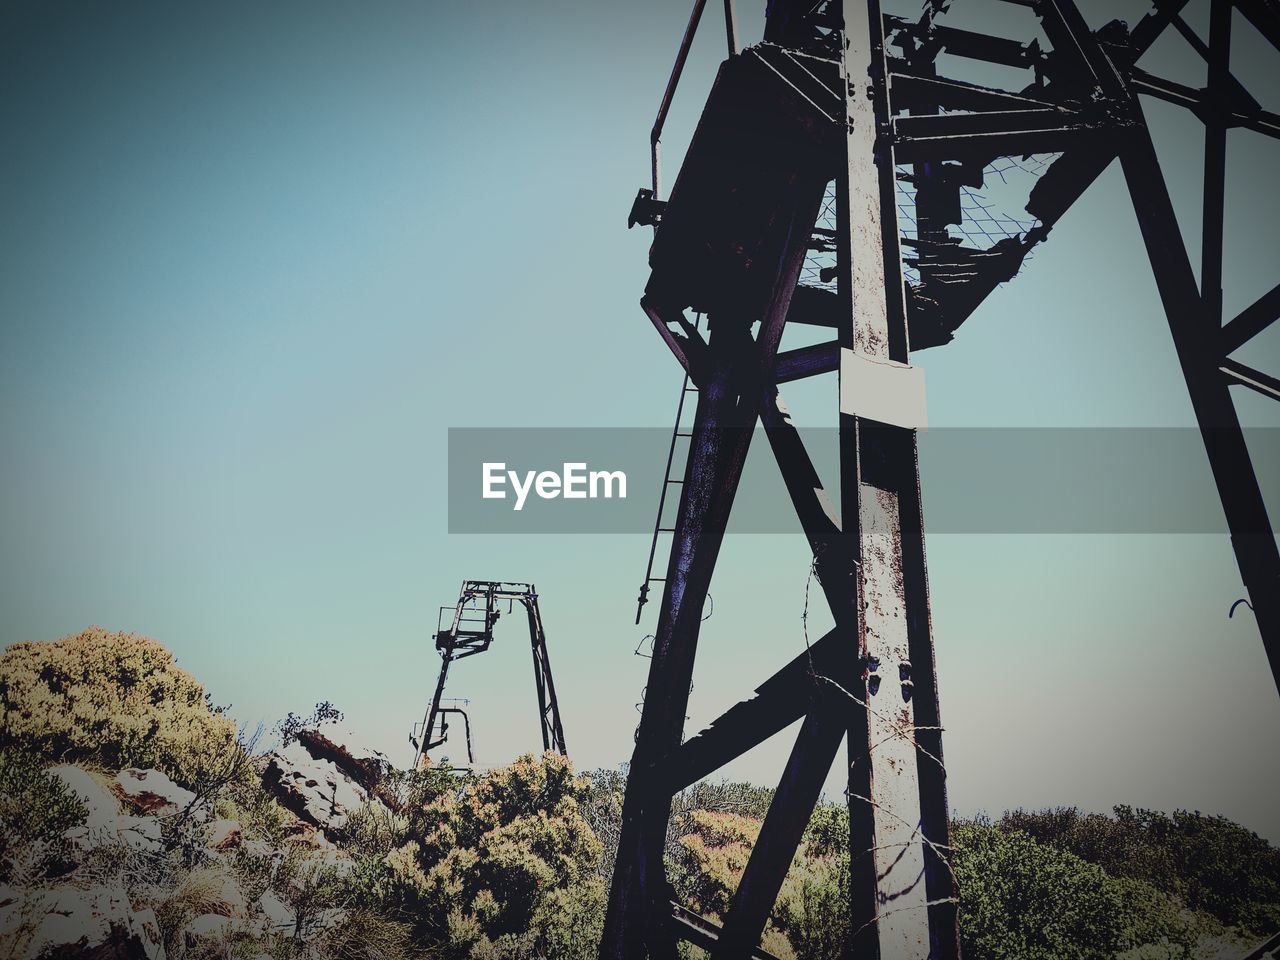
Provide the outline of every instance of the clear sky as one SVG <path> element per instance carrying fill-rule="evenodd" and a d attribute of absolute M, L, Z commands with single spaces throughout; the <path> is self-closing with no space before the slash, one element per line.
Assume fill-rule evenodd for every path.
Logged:
<path fill-rule="evenodd" d="M 189 5 L 8 2 L 0 13 L 0 246 L 5 280 L 0 286 L 0 643 L 58 638 L 94 623 L 157 637 L 243 722 L 270 721 L 329 698 L 364 732 L 407 762 L 409 724 L 420 718 L 439 663 L 430 641 L 438 605 L 452 602 L 462 578 L 533 580 L 539 586 L 571 755 L 584 769 L 627 760 L 647 663 L 631 653 L 653 623 L 631 624 L 648 539 L 634 536 L 448 536 L 445 527 L 446 429 L 451 426 L 667 426 L 676 400 L 677 368 L 636 305 L 647 275 L 648 231 L 624 229 L 632 196 L 648 179 L 647 133 L 688 11 L 685 2 L 389 3 L 280 2 Z M 936 535 L 928 541 L 931 589 L 952 804 L 958 814 L 1045 805 L 1185 807 L 1228 815 L 1279 841 L 1280 705 L 1251 617 L 1225 615 L 1242 590 L 1225 537 Z M 1118 168 L 1109 169 L 1014 282 L 997 291 L 948 347 L 922 353 L 934 426 L 1179 426 L 1194 422 Z M 688 729 L 703 725 L 798 651 L 808 550 L 800 537 L 735 535 L 727 542 L 702 643 Z M 1277 144 L 1240 130 L 1229 137 L 1227 311 L 1245 306 L 1277 280 Z M 471 697 L 480 758 L 497 763 L 538 744 L 525 638 L 515 620 L 503 623 L 493 652 L 459 666 L 449 692 Z M 1198 230 L 1199 142 L 1193 120 L 1157 103 L 1148 106 L 1184 227 Z M 724 46 L 716 9 L 710 9 L 668 127 L 668 176 L 673 176 Z M 1280 109 L 1274 61 L 1249 26 L 1238 27 L 1233 67 L 1268 109 Z M 834 380 L 786 391 L 802 422 L 833 421 Z M 772 783 L 788 745 L 779 739 L 725 772 Z M 1171 36 L 1150 53 L 1151 63 L 1197 86 L 1202 80 Z M 1280 329 L 1238 354 L 1263 369 L 1280 370 Z M 1249 424 L 1280 425 L 1280 407 L 1243 393 L 1237 403 Z M 741 4 L 745 38 L 758 37 L 762 4 Z M 1213 494 L 1203 458 L 1185 465 Z M 635 494 L 657 496 L 657 464 Z M 1094 4 L 1102 19 L 1135 5 Z M 1012 17 L 1012 5 L 969 0 Z"/>

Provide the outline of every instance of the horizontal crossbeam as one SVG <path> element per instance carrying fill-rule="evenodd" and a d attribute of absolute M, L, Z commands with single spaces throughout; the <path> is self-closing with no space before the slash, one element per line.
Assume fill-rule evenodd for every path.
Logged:
<path fill-rule="evenodd" d="M 838 370 L 839 354 L 839 342 L 833 340 L 779 353 L 776 360 L 775 371 L 775 381 L 780 384 Z"/>
<path fill-rule="evenodd" d="M 1114 135 L 1118 122 L 1055 107 L 1042 109 L 1012 110 L 977 113 L 909 116 L 895 118 L 892 123 L 894 133 L 896 161 L 900 163 L 944 159 L 988 159 L 994 156 L 1064 151 L 1083 142 Z"/>
<path fill-rule="evenodd" d="M 1131 85 L 1135 91 L 1191 110 L 1203 119 L 1218 109 L 1216 102 L 1209 97 L 1205 91 L 1155 76 L 1134 66 L 1131 76 Z M 1273 137 L 1280 137 L 1280 115 L 1259 109 L 1253 110 L 1239 105 L 1224 110 L 1227 125 L 1247 129 Z"/>
<path fill-rule="evenodd" d="M 890 75 L 893 86 L 895 108 L 913 110 L 938 107 L 956 110 L 991 110 L 1058 109 L 1058 105 L 1052 102 L 983 86 L 945 78 L 924 76 L 896 72 Z"/>

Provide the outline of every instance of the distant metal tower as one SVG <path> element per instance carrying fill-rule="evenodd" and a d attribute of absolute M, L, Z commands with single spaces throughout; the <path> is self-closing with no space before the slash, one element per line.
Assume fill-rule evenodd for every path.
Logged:
<path fill-rule="evenodd" d="M 442 607 L 434 643 L 442 658 L 442 666 L 434 693 L 421 726 L 420 738 L 411 736 L 416 749 L 415 767 L 421 764 L 423 757 L 448 740 L 448 716 L 460 715 L 464 723 L 469 764 L 474 762 L 469 716 L 460 708 L 444 706 L 442 698 L 452 662 L 487 651 L 493 640 L 493 629 L 502 613 L 502 604 L 509 613 L 515 602 L 522 604 L 527 614 L 539 711 L 539 724 L 544 750 L 567 755 L 564 736 L 538 602 L 538 594 L 533 584 L 468 580 L 463 582 L 458 602 L 454 607 Z"/>
<path fill-rule="evenodd" d="M 923 422 L 923 393 L 908 351 L 945 344 L 993 288 L 1016 274 L 1024 258 L 1113 159 L 1121 161 L 1267 654 L 1280 684 L 1280 557 L 1228 389 L 1234 383 L 1280 398 L 1280 381 L 1227 357 L 1280 315 L 1280 286 L 1224 326 L 1221 294 L 1225 131 L 1234 126 L 1277 137 L 1280 118 L 1262 110 L 1230 73 L 1228 54 L 1233 11 L 1280 47 L 1280 6 L 1273 0 L 1212 0 L 1210 37 L 1203 42 L 1179 16 L 1186 0 L 1162 0 L 1131 30 L 1119 20 L 1091 31 L 1071 0 L 1002 0 L 1034 11 L 1049 48 L 947 26 L 948 0 L 927 0 L 919 18 L 883 16 L 878 0 L 771 0 L 763 42 L 738 52 L 732 0 L 725 5 L 729 47 L 669 200 L 662 200 L 659 149 L 662 127 L 705 4 L 697 0 L 651 135 L 654 186 L 639 193 L 629 221 L 656 227 L 642 307 L 697 389 L 698 401 L 624 808 L 622 830 L 601 950 L 603 960 L 674 959 L 679 938 L 703 946 L 715 960 L 769 956 L 757 945 L 841 741 L 847 739 L 851 863 L 848 956 L 886 960 L 949 960 L 960 956 L 914 432 Z M 806 536 L 836 627 L 707 728 L 683 739 L 702 609 L 756 422 L 762 424 Z M 804 722 L 722 927 L 675 903 L 662 858 L 672 796 L 799 719 Z M 1186 106 L 1206 126 L 1203 261 L 1197 284 L 1137 95 Z M 1028 200 L 1029 226 L 984 245 L 951 236 L 965 220 L 965 200 L 997 160 L 1053 153 Z M 830 501 L 779 395 L 778 383 L 839 371 L 839 508 Z M 1210 80 L 1201 91 L 1155 77 L 1134 64 L 1170 24 L 1206 58 Z M 965 59 L 1025 70 L 1026 85 L 1011 92 L 946 78 L 939 68 Z M 787 322 L 832 328 L 833 340 L 779 353 Z M 915 230 L 903 238 L 898 215 L 904 186 Z M 813 251 L 834 253 L 831 266 L 809 270 Z M 707 315 L 710 335 L 704 338 L 685 311 Z M 819 224 L 826 202 L 834 222 Z"/>

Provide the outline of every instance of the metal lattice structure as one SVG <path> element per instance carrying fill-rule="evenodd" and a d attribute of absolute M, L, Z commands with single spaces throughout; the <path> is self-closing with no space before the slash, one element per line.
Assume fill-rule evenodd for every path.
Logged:
<path fill-rule="evenodd" d="M 415 768 L 423 763 L 430 752 L 449 741 L 449 717 L 459 717 L 464 726 L 468 766 L 475 764 L 469 716 L 462 707 L 450 706 L 443 696 L 451 665 L 455 662 L 487 651 L 494 640 L 494 628 L 503 612 L 510 613 L 517 602 L 525 609 L 528 623 L 538 706 L 539 727 L 544 750 L 567 755 L 563 730 L 535 585 L 526 583 L 469 580 L 463 582 L 456 605 L 441 607 L 434 644 L 443 661 L 437 683 L 423 720 L 410 737 L 416 749 Z"/>
<path fill-rule="evenodd" d="M 851 918 L 846 955 L 887 960 L 950 960 L 960 955 L 939 710 L 930 622 L 916 446 L 924 395 L 910 351 L 946 344 L 995 286 L 1015 276 L 1025 259 L 1106 167 L 1120 160 L 1266 652 L 1280 684 L 1280 556 L 1230 394 L 1234 384 L 1280 399 L 1280 381 L 1228 356 L 1280 316 L 1280 285 L 1224 324 L 1221 285 L 1226 132 L 1233 126 L 1280 136 L 1280 117 L 1262 110 L 1229 70 L 1230 32 L 1236 13 L 1280 48 L 1280 5 L 1273 0 L 1211 0 L 1210 37 L 1203 42 L 1180 16 L 1186 0 L 1162 0 L 1131 28 L 1120 20 L 1092 30 L 1070 0 L 999 0 L 1032 10 L 1044 39 L 1012 40 L 948 26 L 949 0 L 927 0 L 919 18 L 885 16 L 876 0 L 771 0 L 763 41 L 739 51 L 732 0 L 725 0 L 728 50 L 670 196 L 662 197 L 659 145 L 664 121 L 704 6 L 697 0 L 652 132 L 653 186 L 638 195 L 629 222 L 655 226 L 643 309 L 684 370 L 698 397 L 641 713 L 601 951 L 602 960 L 674 959 L 679 939 L 700 945 L 716 960 L 768 956 L 758 943 L 839 745 L 847 741 Z M 685 739 L 684 726 L 705 599 L 755 425 L 762 425 L 813 553 L 813 570 L 833 614 L 834 628 L 703 731 Z M 672 796 L 799 720 L 801 729 L 722 926 L 676 902 L 662 858 Z M 1197 282 L 1138 95 L 1185 106 L 1206 125 L 1201 281 Z M 832 372 L 839 373 L 839 497 L 829 498 L 781 399 L 780 383 Z M 1206 88 L 1195 89 L 1151 75 L 1137 61 L 1169 27 L 1182 34 L 1209 64 Z M 1023 71 L 1025 86 L 1006 91 L 946 77 L 939 54 Z M 1024 215 L 1000 214 L 982 199 L 983 185 L 1025 174 L 1031 181 Z M 830 341 L 780 353 L 782 331 L 789 322 L 830 328 Z M 708 317 L 706 336 L 689 313 Z"/>

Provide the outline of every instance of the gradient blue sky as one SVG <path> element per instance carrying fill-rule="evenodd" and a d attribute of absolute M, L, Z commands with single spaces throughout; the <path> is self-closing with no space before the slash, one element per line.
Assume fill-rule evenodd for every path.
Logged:
<path fill-rule="evenodd" d="M 534 580 L 540 587 L 570 751 L 581 768 L 627 759 L 647 662 L 631 654 L 643 632 L 631 622 L 647 544 L 644 537 L 449 537 L 446 533 L 445 458 L 448 426 L 665 426 L 674 407 L 678 371 L 636 304 L 646 278 L 647 231 L 624 229 L 631 196 L 648 180 L 647 131 L 688 10 L 684 1 L 547 3 L 6 4 L 0 14 L 0 256 L 0 450 L 0 643 L 60 637 L 94 623 L 157 637 L 243 722 L 269 721 L 327 698 L 402 760 L 439 664 L 430 642 L 436 612 L 465 577 Z M 1252 620 L 1225 611 L 1242 592 L 1225 537 L 931 536 L 931 588 L 953 807 L 959 812 L 1071 803 L 1102 810 L 1117 802 L 1225 813 L 1279 840 L 1280 706 Z M 1113 168 L 1072 211 L 1016 282 L 999 289 L 948 348 L 922 353 L 935 426 L 1167 426 L 1194 422 L 1121 178 Z M 705 723 L 798 650 L 808 552 L 801 538 L 736 535 L 727 544 L 701 649 L 689 729 Z M 1231 134 L 1227 309 L 1244 307 L 1276 280 L 1277 145 L 1237 131 Z M 471 697 L 481 758 L 499 762 L 537 744 L 525 638 L 513 620 L 487 657 L 461 664 L 449 692 Z M 1185 227 L 1198 229 L 1199 142 L 1194 121 L 1156 103 L 1149 110 Z M 668 172 L 673 175 L 724 46 L 719 22 L 709 13 L 668 128 Z M 1250 27 L 1240 27 L 1233 66 L 1268 108 L 1279 108 L 1275 69 Z M 802 422 L 832 421 L 834 381 L 786 391 Z M 771 782 L 788 745 L 780 740 L 737 762 L 727 774 Z M 1172 36 L 1151 52 L 1152 65 L 1200 83 Z M 1254 395 L 1238 397 L 1247 423 L 1276 426 L 1280 410 Z M 1276 329 L 1239 356 L 1280 371 Z M 744 37 L 759 36 L 760 10 L 743 3 Z M 636 495 L 656 495 L 659 463 L 650 482 L 635 477 Z M 1213 497 L 1205 463 L 1187 463 Z M 1129 5 L 1093 4 L 1104 18 Z"/>

